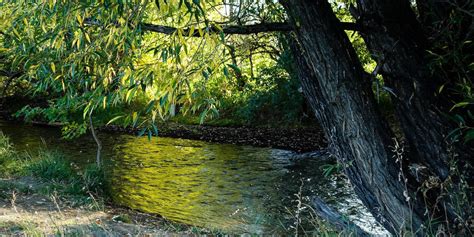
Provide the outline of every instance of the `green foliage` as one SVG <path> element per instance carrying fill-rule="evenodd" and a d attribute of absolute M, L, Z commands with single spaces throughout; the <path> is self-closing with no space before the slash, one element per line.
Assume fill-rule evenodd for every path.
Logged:
<path fill-rule="evenodd" d="M 98 195 L 103 196 L 106 194 L 107 188 L 107 182 L 106 175 L 103 169 L 99 167 L 98 167 L 94 164 L 95 165 L 91 165 L 87 166 L 81 176 L 81 181 L 83 186 L 82 189 L 95 194 Z"/>
<path fill-rule="evenodd" d="M 7 137 L 2 133 L 0 133 L 0 158 L 2 161 L 14 156 L 15 154 L 13 150 L 12 144 L 10 142 L 9 138 Z"/>
<path fill-rule="evenodd" d="M 93 112 L 99 113 L 110 107 L 123 103 L 129 103 L 140 90 L 145 90 L 150 81 L 150 77 L 145 75 L 138 78 L 138 75 L 147 74 L 146 70 L 134 64 L 135 60 L 141 53 L 141 32 L 139 27 L 117 27 L 117 24 L 126 25 L 138 24 L 138 18 L 143 17 L 145 8 L 141 7 L 141 1 L 111 3 L 103 5 L 93 1 L 61 1 L 7 1 L 6 5 L 12 9 L 8 16 L 9 20 L 4 45 L 14 68 L 22 68 L 23 73 L 20 79 L 29 81 L 32 86 L 30 92 L 34 95 L 42 95 L 49 99 L 49 107 L 25 108 L 19 113 L 28 117 L 35 115 L 42 115 L 49 121 L 58 121 L 65 122 L 75 118 L 70 116 L 79 113 L 83 115 L 77 122 L 81 123 Z M 93 27 L 98 23 L 103 27 Z"/>
<path fill-rule="evenodd" d="M 24 157 L 15 150 L 9 138 L 0 131 L 0 177 L 6 177 L 17 176 L 22 174 L 26 163 Z"/>
<path fill-rule="evenodd" d="M 283 10 L 278 3 L 267 1 L 256 4 L 252 1 L 241 1 L 240 8 L 245 9 L 236 16 L 233 12 L 223 16 L 221 1 L 141 1 L 71 1 L 57 0 L 32 2 L 23 0 L 19 1 L 5 1 L 2 5 L 2 27 L 5 33 L 2 43 L 2 54 L 12 62 L 8 67 L 22 71 L 21 81 L 26 81 L 31 95 L 48 99 L 48 105 L 40 107 L 25 107 L 16 114 L 31 119 L 41 119 L 66 123 L 63 135 L 67 138 L 72 138 L 85 132 L 85 123 L 89 114 L 94 114 L 93 119 L 98 125 L 110 123 L 143 128 L 142 134 L 157 135 L 156 120 L 173 118 L 177 113 L 198 115 L 201 122 L 219 115 L 220 100 L 215 98 L 216 92 L 210 91 L 209 84 L 214 84 L 221 95 L 230 92 L 229 87 L 242 87 L 248 78 L 253 78 L 254 70 L 253 65 L 270 65 L 278 50 L 273 47 L 275 40 L 274 35 L 255 37 L 251 36 L 241 37 L 227 36 L 220 32 L 209 32 L 206 27 L 222 30 L 216 22 L 230 22 L 247 23 L 278 21 L 285 19 Z M 143 23 L 160 23 L 178 28 L 169 36 L 159 36 L 142 31 Z M 198 32 L 201 38 L 187 37 L 194 32 Z M 128 106 L 138 101 L 142 103 L 140 107 Z M 110 116 L 111 109 L 117 112 Z M 184 34 L 186 26 L 188 33 Z"/>
<path fill-rule="evenodd" d="M 247 88 L 236 95 L 232 95 L 229 99 L 223 103 L 224 111 L 231 112 L 233 117 L 236 117 L 248 124 L 269 124 L 273 123 L 282 124 L 291 124 L 298 123 L 303 115 L 304 98 L 302 94 L 299 90 L 300 86 L 298 80 L 289 76 L 285 71 L 280 68 L 275 67 L 267 69 L 261 71 L 261 77 L 255 79 L 257 85 Z"/>
<path fill-rule="evenodd" d="M 63 156 L 59 154 L 54 152 L 44 151 L 40 151 L 37 158 L 30 158 L 32 159 L 26 167 L 26 173 L 27 173 L 47 181 L 64 182 L 70 181 L 74 176 L 74 172 L 70 165 L 66 161 Z"/>
<path fill-rule="evenodd" d="M 21 171 L 24 164 L 23 164 L 22 160 L 15 150 L 14 150 L 12 145 L 8 137 L 6 137 L 0 130 L 0 174 L 5 177 L 16 175 Z"/>
<path fill-rule="evenodd" d="M 79 136 L 86 133 L 87 128 L 88 128 L 86 123 L 79 124 L 75 122 L 71 122 L 73 123 L 67 123 L 63 125 L 61 129 L 62 135 L 63 138 L 71 140 L 78 137 Z"/>
<path fill-rule="evenodd" d="M 343 167 L 341 164 L 337 163 L 335 164 L 326 164 L 322 166 L 321 167 L 321 168 L 323 171 L 324 176 L 327 177 L 332 176 L 330 175 L 336 174 L 341 172 Z"/>
<path fill-rule="evenodd" d="M 439 87 L 437 93 L 444 98 L 448 98 L 449 105 L 452 106 L 448 114 L 458 126 L 450 135 L 453 140 L 465 143 L 473 144 L 474 134 L 474 83 L 472 79 L 474 75 L 474 55 L 472 54 L 474 47 L 474 43 L 472 39 L 472 31 L 469 27 L 474 11 L 472 4 L 456 5 L 459 3 L 453 3 L 453 9 L 449 16 L 441 22 L 435 22 L 429 26 L 429 30 L 433 31 L 434 37 L 430 39 L 433 44 L 432 48 L 428 51 L 429 57 L 429 65 L 433 73 L 443 78 L 444 84 Z"/>

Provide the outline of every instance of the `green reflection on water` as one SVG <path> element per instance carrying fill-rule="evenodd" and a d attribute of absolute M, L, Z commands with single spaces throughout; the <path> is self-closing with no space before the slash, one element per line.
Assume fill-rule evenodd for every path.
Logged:
<path fill-rule="evenodd" d="M 302 179 L 307 180 L 304 189 L 304 195 L 318 195 L 344 208 L 350 200 L 346 183 L 338 179 L 328 179 L 323 176 L 319 167 L 326 162 L 314 160 L 297 165 L 290 165 L 287 152 L 278 150 L 221 144 L 213 144 L 197 141 L 166 138 L 147 139 L 132 136 L 102 133 L 101 138 L 105 148 L 104 155 L 107 160 L 107 170 L 110 175 L 113 200 L 118 204 L 146 212 L 159 214 L 169 219 L 189 224 L 236 233 L 286 233 L 294 220 L 288 211 L 294 211 L 294 199 Z M 94 161 L 94 141 L 88 136 L 72 141 L 59 140 L 60 132 L 56 129 L 0 122 L 0 129 L 10 136 L 17 149 L 29 150 L 37 149 L 45 144 L 49 147 L 61 151 L 73 162 L 80 166 Z"/>
<path fill-rule="evenodd" d="M 216 228 L 234 232 L 243 232 L 260 233 L 273 224 L 269 216 L 269 209 L 283 198 L 274 183 L 285 174 L 284 163 L 275 162 L 272 158 L 272 150 L 228 145 L 214 145 L 201 142 L 185 140 L 164 139 L 160 138 L 158 142 L 141 143 L 137 147 L 136 138 L 125 137 L 122 144 L 115 147 L 115 152 L 112 173 L 112 190 L 116 203 L 152 213 L 159 213 L 169 219 L 211 228 Z"/>

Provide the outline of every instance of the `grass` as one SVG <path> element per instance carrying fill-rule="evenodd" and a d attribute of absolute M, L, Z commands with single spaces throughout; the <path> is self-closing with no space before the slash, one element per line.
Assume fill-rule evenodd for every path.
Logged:
<path fill-rule="evenodd" d="M 0 190 L 0 200 L 14 208 L 15 196 L 28 197 L 39 196 L 43 199 L 51 199 L 56 206 L 57 202 L 70 208 L 77 208 L 77 210 L 99 211 L 99 213 L 122 211 L 110 219 L 115 223 L 122 223 L 134 226 L 140 234 L 142 226 L 133 223 L 141 223 L 137 219 L 137 214 L 133 211 L 110 206 L 110 195 L 107 188 L 108 184 L 105 172 L 94 164 L 87 166 L 81 170 L 74 169 L 60 153 L 46 150 L 42 150 L 35 153 L 20 153 L 14 150 L 12 145 L 7 137 L 0 133 Z M 55 233 L 47 232 L 35 223 L 15 220 L 16 221 L 0 221 L 0 237 L 3 234 L 25 236 L 42 236 L 46 235 L 61 236 L 80 236 L 101 233 L 105 236 L 115 236 L 114 224 L 106 229 L 94 223 L 91 219 L 91 223 L 72 226 L 53 226 Z M 169 231 L 174 233 L 179 232 L 197 234 L 215 234 L 220 232 L 173 222 L 157 217 L 150 217 L 161 226 L 155 231 Z M 30 205 L 36 205 L 33 200 Z M 118 235 L 124 235 L 119 230 Z"/>
<path fill-rule="evenodd" d="M 96 210 L 103 210 L 106 202 L 109 200 L 104 171 L 95 165 L 89 165 L 80 174 L 69 165 L 62 155 L 52 152 L 43 151 L 39 153 L 39 157 L 33 158 L 25 167 L 24 175 L 30 175 L 39 179 L 47 184 L 39 192 L 45 195 L 49 195 L 56 194 L 68 200 L 70 206 L 87 206 Z"/>
<path fill-rule="evenodd" d="M 19 173 L 22 169 L 24 165 L 18 153 L 14 150 L 10 141 L 9 138 L 4 135 L 3 135 L 0 130 L 0 174 L 4 177 L 8 177 Z"/>
<path fill-rule="evenodd" d="M 60 154 L 54 152 L 46 151 L 40 151 L 37 155 L 37 157 L 31 157 L 30 160 L 24 169 L 27 175 L 28 174 L 46 181 L 61 182 L 67 182 L 71 181 L 76 178 L 74 172 L 70 166 Z"/>
<path fill-rule="evenodd" d="M 105 173 L 95 165 L 89 165 L 80 173 L 71 166 L 61 154 L 57 152 L 42 150 L 35 153 L 20 153 L 14 150 L 12 145 L 7 137 L 0 133 L 0 178 L 9 179 L 13 178 L 32 177 L 43 184 L 36 187 L 36 191 L 44 195 L 58 194 L 60 196 L 67 197 L 70 201 L 76 205 L 83 205 L 104 206 L 96 203 L 104 203 L 108 198 L 106 190 Z M 0 197 L 5 198 L 5 190 L 14 190 L 21 193 L 27 193 L 31 191 L 24 185 L 15 184 L 8 182 L 0 182 Z"/>
<path fill-rule="evenodd" d="M 36 228 L 37 227 L 33 224 L 29 222 L 21 221 L 23 222 L 0 222 L 0 234 L 3 233 L 10 233 L 15 236 L 43 236 L 40 230 Z"/>
<path fill-rule="evenodd" d="M 107 190 L 108 185 L 106 176 L 103 170 L 94 165 L 89 165 L 81 171 L 75 170 L 60 153 L 43 150 L 33 154 L 29 153 L 20 153 L 14 150 L 12 145 L 7 137 L 0 133 L 0 177 L 7 180 L 0 180 L 0 200 L 9 200 L 14 195 L 28 196 L 35 194 L 56 198 L 71 207 L 78 207 L 102 212 L 109 211 L 112 207 L 105 205 L 110 199 L 110 194 Z M 308 223 L 314 231 L 305 232 L 299 224 L 295 225 L 294 231 L 296 235 L 306 235 L 329 236 L 350 235 L 351 230 L 346 230 L 338 234 L 328 223 L 313 215 L 303 220 L 299 219 L 301 211 L 307 211 L 311 210 L 299 205 L 294 215 L 295 223 Z M 452 204 L 458 204 L 453 206 L 460 214 L 460 218 L 469 218 L 462 214 L 467 211 L 472 214 L 472 210 L 462 210 L 470 204 L 467 200 L 470 192 L 468 184 L 461 183 L 462 188 L 455 185 L 451 179 L 452 184 L 446 184 L 446 193 Z M 160 229 L 177 233 L 189 233 L 197 235 L 226 235 L 218 230 L 211 230 L 163 220 L 157 220 L 160 225 Z M 43 236 L 42 232 L 34 223 L 26 222 L 0 222 L 0 234 L 5 233 L 13 234 L 18 233 L 28 236 Z M 100 227 L 92 225 L 68 227 L 62 226 L 57 227 L 57 235 L 80 236 L 84 234 L 100 231 Z M 128 224 L 137 223 L 132 210 L 129 215 L 127 212 L 117 213 L 112 219 L 113 221 Z M 33 187 L 26 182 L 10 182 L 9 179 L 20 179 L 30 177 L 38 182 Z M 427 231 L 435 235 L 440 231 L 430 227 L 437 227 L 436 223 L 426 223 Z M 402 234 L 409 236 L 416 235 L 416 231 L 408 230 Z M 298 203 L 303 203 L 303 198 L 299 192 Z M 468 223 L 464 219 L 462 223 Z"/>

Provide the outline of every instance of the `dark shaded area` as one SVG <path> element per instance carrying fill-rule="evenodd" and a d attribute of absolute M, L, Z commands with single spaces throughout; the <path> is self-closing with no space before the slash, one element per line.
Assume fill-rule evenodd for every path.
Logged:
<path fill-rule="evenodd" d="M 308 152 L 323 149 L 326 145 L 326 141 L 320 127 L 284 128 L 259 128 L 243 126 L 241 127 L 222 127 L 191 125 L 185 125 L 173 123 L 166 123 L 158 126 L 159 132 L 159 136 L 166 137 L 191 139 L 219 143 L 226 143 L 240 145 L 250 145 L 260 147 L 269 147 L 290 150 L 298 152 Z M 137 129 L 126 128 L 115 126 L 108 126 L 99 130 L 135 134 L 139 133 Z"/>
<path fill-rule="evenodd" d="M 266 127 L 237 126 L 229 127 L 222 127 L 198 125 L 189 125 L 173 123 L 163 123 L 158 126 L 159 130 L 159 136 L 163 137 L 182 138 L 219 143 L 224 143 L 240 145 L 249 145 L 259 147 L 269 147 L 289 150 L 299 152 L 307 152 L 320 150 L 326 147 L 326 140 L 322 131 L 318 126 L 290 128 Z M 7 120 L 19 120 L 11 115 L 25 105 L 36 106 L 45 106 L 47 102 L 36 100 L 32 100 L 27 98 L 13 97 L 7 97 L 4 104 L 0 104 L 0 118 Z M 134 128 L 114 126 L 107 126 L 98 129 L 102 131 L 130 134 L 138 134 L 139 130 Z M 40 126 L 57 126 L 60 124 L 52 124 L 42 121 L 34 121 L 33 124 Z"/>

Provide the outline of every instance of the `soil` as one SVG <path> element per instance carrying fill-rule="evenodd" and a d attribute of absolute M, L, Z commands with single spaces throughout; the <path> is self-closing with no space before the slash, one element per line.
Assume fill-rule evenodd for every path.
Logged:
<path fill-rule="evenodd" d="M 52 195 L 48 197 L 37 192 L 43 185 L 32 177 L 23 177 L 15 179 L 0 179 L 2 186 L 0 201 L 0 236 L 57 236 L 55 235 L 66 236 L 72 235 L 77 236 L 198 236 L 192 232 L 192 228 L 174 224 L 156 215 L 143 213 L 128 209 L 111 206 L 107 206 L 100 208 L 95 208 L 80 206 L 72 206 L 71 201 L 66 198 Z"/>

